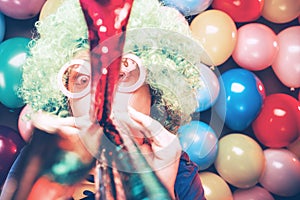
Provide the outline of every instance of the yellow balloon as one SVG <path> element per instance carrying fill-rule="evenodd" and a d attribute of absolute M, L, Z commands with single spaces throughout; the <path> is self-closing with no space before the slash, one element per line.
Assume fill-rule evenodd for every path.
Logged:
<path fill-rule="evenodd" d="M 44 4 L 40 12 L 39 19 L 40 20 L 44 19 L 46 17 L 51 14 L 55 12 L 60 5 L 65 1 L 63 0 L 47 0 Z"/>
<path fill-rule="evenodd" d="M 207 200 L 233 200 L 232 192 L 231 191 L 227 183 L 218 175 L 214 173 L 210 172 L 203 172 L 199 173 L 199 175 L 200 178 L 203 186 L 205 196 Z"/>
<path fill-rule="evenodd" d="M 262 16 L 269 21 L 276 23 L 286 23 L 291 21 L 295 19 L 299 16 L 300 12 L 300 1 L 298 0 L 265 0 L 262 12 Z"/>
<path fill-rule="evenodd" d="M 258 183 L 261 174 L 265 164 L 265 160 L 263 151 L 259 144 L 255 140 L 248 136 L 243 134 L 237 133 L 232 133 L 221 138 L 219 142 L 219 149 L 217 157 L 214 164 L 217 171 L 223 179 L 232 185 L 239 188 L 249 188 L 253 186 Z"/>
<path fill-rule="evenodd" d="M 198 15 L 193 19 L 191 23 L 190 28 L 194 37 L 200 42 L 206 51 L 212 62 L 214 66 L 222 65 L 231 55 L 235 47 L 237 39 L 237 29 L 235 24 L 233 20 L 229 15 L 224 12 L 219 10 L 212 9 L 203 12 Z M 204 64 L 210 65 L 210 61 L 203 60 Z"/>

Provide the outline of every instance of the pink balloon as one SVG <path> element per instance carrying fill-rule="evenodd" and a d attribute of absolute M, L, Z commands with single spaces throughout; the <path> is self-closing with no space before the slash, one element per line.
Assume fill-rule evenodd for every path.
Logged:
<path fill-rule="evenodd" d="M 296 155 L 286 149 L 264 149 L 265 161 L 265 167 L 259 180 L 259 183 L 266 189 L 270 192 L 280 196 L 290 197 L 296 195 L 300 192 L 299 188 L 300 184 L 300 162 Z"/>
<path fill-rule="evenodd" d="M 279 52 L 272 66 L 273 69 L 276 75 L 283 84 L 288 87 L 292 88 L 296 88 L 300 87 L 300 26 L 292 26 L 281 31 L 278 35 Z"/>
<path fill-rule="evenodd" d="M 276 35 L 274 31 L 266 25 L 258 23 L 250 23 L 240 27 L 237 32 L 237 42 L 234 50 L 232 56 L 236 63 L 241 67 L 249 70 L 254 71 L 262 70 L 272 65 L 273 61 L 274 61 L 279 49 Z"/>
<path fill-rule="evenodd" d="M 12 18 L 19 19 L 29 19 L 35 17 L 40 11 L 46 0 L 19 0 L 17 1 L 13 0 L 10 0 L 6 1 L 0 1 L 0 12 Z"/>
<path fill-rule="evenodd" d="M 21 136 L 24 140 L 24 141 L 28 142 L 31 138 L 33 131 L 34 128 L 30 120 L 28 115 L 33 111 L 29 105 L 26 105 L 22 110 L 19 116 L 18 121 L 18 129 Z"/>
<path fill-rule="evenodd" d="M 233 199 L 236 200 L 270 200 L 274 200 L 273 196 L 265 189 L 261 187 L 257 186 L 254 186 L 254 187 L 247 189 L 240 189 L 236 190 L 233 194 Z"/>

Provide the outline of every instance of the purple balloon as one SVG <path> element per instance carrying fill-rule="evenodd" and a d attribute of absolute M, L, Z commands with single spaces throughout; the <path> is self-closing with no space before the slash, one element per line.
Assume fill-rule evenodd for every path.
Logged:
<path fill-rule="evenodd" d="M 291 197 L 300 193 L 299 187 L 300 185 L 300 162 L 296 155 L 286 149 L 264 149 L 265 161 L 265 167 L 259 180 L 259 183 L 266 189 L 270 192 L 279 196 Z"/>
<path fill-rule="evenodd" d="M 6 126 L 0 126 L 0 188 L 3 183 L 11 166 L 25 143 L 24 141 L 18 133 L 12 129 Z"/>
<path fill-rule="evenodd" d="M 273 196 L 265 189 L 261 187 L 257 186 L 254 186 L 254 187 L 247 189 L 240 189 L 236 190 L 233 194 L 233 199 L 236 200 L 270 200 L 274 200 Z"/>
<path fill-rule="evenodd" d="M 0 1 L 0 12 L 12 18 L 19 19 L 29 19 L 34 17 L 41 11 L 42 7 L 46 1 L 47 0 L 19 0 L 17 1 L 13 0 L 10 0 L 6 1 Z"/>

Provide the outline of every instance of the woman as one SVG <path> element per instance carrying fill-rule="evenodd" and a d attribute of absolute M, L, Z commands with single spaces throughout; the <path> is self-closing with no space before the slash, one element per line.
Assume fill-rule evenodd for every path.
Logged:
<path fill-rule="evenodd" d="M 201 86 L 198 69 L 194 66 L 194 59 L 185 59 L 190 47 L 186 41 L 192 40 L 189 30 L 188 25 L 177 11 L 161 6 L 158 2 L 150 0 L 146 1 L 136 0 L 132 9 L 126 39 L 119 86 L 115 95 L 112 107 L 113 111 L 113 120 L 121 133 L 124 126 L 131 130 L 128 138 L 127 132 L 122 134 L 125 142 L 131 142 L 131 137 L 137 143 L 149 163 L 173 199 L 204 199 L 203 189 L 198 176 L 198 168 L 189 159 L 185 153 L 181 153 L 181 148 L 176 133 L 179 126 L 189 121 L 192 113 L 197 105 L 193 91 Z M 79 59 L 89 63 L 89 55 L 85 55 L 89 48 L 85 23 L 78 0 L 66 0 L 55 14 L 49 16 L 36 25 L 39 37 L 32 42 L 31 53 L 24 68 L 23 82 L 21 93 L 26 103 L 30 105 L 35 111 L 43 110 L 32 114 L 32 122 L 38 128 L 49 133 L 57 133 L 60 137 L 59 146 L 66 151 L 75 152 L 77 157 L 82 163 L 89 164 L 96 154 L 99 159 L 99 138 L 103 134 L 100 126 L 94 125 L 93 130 L 87 134 L 79 135 L 82 130 L 86 130 L 91 127 L 88 117 L 90 94 L 82 92 L 82 96 L 74 98 L 67 91 L 74 93 L 84 91 L 81 86 L 73 87 L 76 80 L 71 77 L 79 72 L 69 70 L 70 61 Z M 73 194 L 77 185 L 73 187 L 61 185 L 52 194 L 54 199 L 59 197 L 64 198 Z M 140 70 L 137 76 L 133 76 L 133 84 L 131 80 L 127 79 L 131 71 L 122 70 L 131 65 L 133 69 L 144 66 L 147 75 L 140 81 L 134 81 L 144 76 Z M 80 69 L 84 77 L 80 77 L 81 83 L 88 88 L 88 69 Z M 130 86 L 137 82 L 142 84 L 134 90 L 124 92 L 127 82 Z M 30 197 L 34 198 L 35 192 L 43 189 L 41 184 L 35 184 Z M 174 43 L 174 37 L 166 35 L 171 33 L 183 41 L 178 44 Z M 87 65 L 78 63 L 73 66 L 83 65 Z M 164 22 L 165 18 L 172 20 Z M 38 73 L 32 73 L 38 68 Z M 142 27 L 147 24 L 150 27 Z"/>

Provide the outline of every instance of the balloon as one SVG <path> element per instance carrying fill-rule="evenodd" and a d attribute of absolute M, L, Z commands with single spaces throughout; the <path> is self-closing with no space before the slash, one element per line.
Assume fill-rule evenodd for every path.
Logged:
<path fill-rule="evenodd" d="M 6 40 L 0 44 L 0 102 L 10 108 L 19 108 L 25 105 L 22 99 L 18 97 L 17 93 L 17 89 L 18 89 L 21 83 L 22 75 L 22 71 L 23 73 L 22 67 L 29 53 L 27 46 L 30 40 L 29 38 L 19 37 L 11 38 Z"/>
<path fill-rule="evenodd" d="M 12 18 L 19 19 L 29 19 L 35 17 L 40 11 L 42 7 L 46 0 L 21 0 L 15 1 L 9 0 L 7 1 L 0 1 L 0 11 L 4 14 Z"/>
<path fill-rule="evenodd" d="M 264 3 L 264 0 L 241 0 L 237 1 L 229 0 L 214 0 L 211 6 L 215 9 L 221 10 L 225 12 L 236 22 L 248 22 L 253 21 L 259 18 L 261 15 Z"/>
<path fill-rule="evenodd" d="M 191 160 L 197 164 L 201 170 L 207 169 L 211 164 L 213 164 L 217 155 L 218 147 L 218 139 L 213 129 L 207 124 L 203 122 L 199 121 L 192 121 L 188 124 L 184 125 L 180 127 L 178 131 L 179 137 L 180 142 L 183 149 L 189 156 Z"/>
<path fill-rule="evenodd" d="M 278 52 L 279 48 L 277 40 L 277 36 L 273 30 L 267 26 L 263 24 L 257 23 L 249 23 L 244 25 L 239 28 L 237 33 L 238 35 L 237 39 L 237 43 L 232 55 L 233 59 L 239 66 L 249 70 L 255 71 L 258 70 L 262 70 L 272 65 Z"/>
<path fill-rule="evenodd" d="M 232 193 L 228 185 L 221 177 L 214 173 L 210 172 L 200 172 L 199 175 L 204 190 L 205 198 L 208 200 L 233 200 Z"/>
<path fill-rule="evenodd" d="M 299 138 L 287 146 L 287 149 L 293 153 L 298 157 L 299 160 L 300 158 L 300 137 L 297 137 Z"/>
<path fill-rule="evenodd" d="M 259 183 L 266 189 L 270 192 L 280 196 L 290 197 L 295 195 L 300 192 L 299 188 L 300 182 L 300 162 L 296 156 L 291 152 L 285 149 L 267 149 L 263 151 L 266 160 L 264 169 L 260 178 Z"/>
<path fill-rule="evenodd" d="M 239 189 L 234 192 L 233 195 L 234 200 L 247 200 L 245 199 L 254 200 L 274 200 L 273 196 L 265 189 L 261 187 L 257 186 L 254 186 L 254 187 L 247 189 Z"/>
<path fill-rule="evenodd" d="M 248 136 L 243 134 L 236 133 L 232 133 L 221 138 L 219 142 L 219 151 L 216 159 L 214 164 L 217 171 L 224 180 L 236 187 L 241 188 L 249 188 L 257 184 L 260 176 L 262 172 L 264 165 L 264 157 L 263 150 L 255 140 Z"/>
<path fill-rule="evenodd" d="M 221 119 L 225 119 L 225 125 L 234 130 L 241 131 L 247 128 L 257 116 L 262 106 L 263 100 L 265 96 L 264 86 L 257 76 L 253 73 L 247 70 L 243 69 L 235 68 L 236 69 L 231 69 L 222 74 L 219 80 L 221 87 L 219 96 L 215 104 L 215 109 L 217 113 L 221 118 Z"/>
<path fill-rule="evenodd" d="M 281 93 L 278 93 L 269 95 L 265 98 L 263 106 L 259 114 L 252 124 L 253 131 L 257 139 L 263 144 L 268 147 L 277 148 L 285 147 L 297 139 L 298 135 L 298 125 L 297 125 L 300 121 L 300 110 L 298 109 L 299 103 L 296 99 L 289 95 Z"/>
<path fill-rule="evenodd" d="M 236 26 L 234 22 L 229 15 L 222 11 L 218 10 L 212 10 L 208 10 L 201 13 L 194 18 L 190 24 L 190 28 L 194 37 L 201 43 L 211 60 L 203 61 L 206 65 L 211 65 L 211 62 L 216 66 L 220 65 L 226 61 L 231 55 L 233 51 L 236 44 L 237 36 L 237 30 Z"/>
<path fill-rule="evenodd" d="M 200 64 L 199 67 L 201 76 L 201 80 L 203 81 L 205 86 L 198 89 L 197 89 L 196 93 L 196 97 L 198 101 L 198 106 L 195 112 L 199 112 L 204 111 L 210 108 L 215 102 L 218 96 L 220 88 L 219 81 L 217 77 L 213 71 L 207 66 L 203 64 Z"/>
<path fill-rule="evenodd" d="M 300 8 L 300 1 L 298 0 L 264 0 L 264 4 L 262 12 L 262 16 L 269 21 L 275 23 L 286 23 L 291 21 L 299 16 Z"/>
<path fill-rule="evenodd" d="M 46 0 L 46 1 L 43 5 L 40 12 L 39 19 L 40 20 L 42 20 L 49 15 L 55 12 L 60 5 L 65 1 L 63 0 Z"/>
<path fill-rule="evenodd" d="M 5 34 L 6 28 L 5 24 L 5 20 L 4 16 L 0 11 L 0 41 L 1 43 L 3 39 Z"/>
<path fill-rule="evenodd" d="M 31 107 L 28 105 L 26 105 L 22 110 L 19 116 L 18 121 L 18 129 L 20 134 L 24 140 L 24 141 L 29 142 L 33 133 L 34 126 L 33 125 L 30 119 L 30 116 L 29 116 L 32 111 Z"/>
<path fill-rule="evenodd" d="M 13 130 L 12 128 L 5 126 L 0 125 L 0 189 L 4 181 L 10 168 L 20 151 L 24 145 L 24 142 L 18 133 Z"/>
<path fill-rule="evenodd" d="M 299 38 L 300 32 L 300 26 L 293 26 L 288 28 L 287 28 L 282 31 L 278 33 L 278 39 L 279 49 L 278 54 L 273 63 L 272 68 L 279 79 L 286 87 L 296 88 L 300 87 L 300 36 Z"/>
<path fill-rule="evenodd" d="M 179 11 L 185 16 L 189 16 L 198 14 L 203 11 L 207 9 L 211 4 L 213 0 L 161 0 L 161 1 L 164 5 L 176 8 Z"/>

